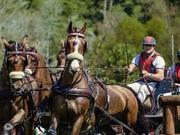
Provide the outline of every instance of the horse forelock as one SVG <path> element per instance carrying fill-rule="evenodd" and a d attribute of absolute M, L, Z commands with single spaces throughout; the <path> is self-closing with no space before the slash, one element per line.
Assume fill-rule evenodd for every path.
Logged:
<path fill-rule="evenodd" d="M 8 47 L 10 48 L 5 48 L 9 51 L 22 51 L 23 49 L 23 48 L 22 44 L 12 40 L 11 40 L 8 42 L 10 46 Z"/>
<path fill-rule="evenodd" d="M 75 26 L 69 31 L 68 32 L 67 34 L 69 35 L 73 35 L 71 34 L 76 33 L 78 36 L 78 34 L 84 36 L 82 37 L 86 37 L 84 35 L 84 31 L 82 31 L 82 29 Z"/>
<path fill-rule="evenodd" d="M 85 36 L 83 32 L 80 30 L 82 29 L 80 29 L 76 27 L 67 33 L 67 37 L 72 36 L 78 36 L 84 38 L 85 38 Z"/>
<path fill-rule="evenodd" d="M 77 27 L 75 25 L 72 29 L 72 33 L 78 32 L 77 33 L 81 30 Z"/>

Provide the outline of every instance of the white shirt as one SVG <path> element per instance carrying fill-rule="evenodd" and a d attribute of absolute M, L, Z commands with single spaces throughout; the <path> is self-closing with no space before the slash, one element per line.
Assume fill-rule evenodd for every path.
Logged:
<path fill-rule="evenodd" d="M 152 63 L 155 68 L 158 69 L 165 69 L 165 63 L 164 59 L 160 56 L 157 56 Z M 140 62 L 140 55 L 142 54 L 138 54 L 133 58 L 132 63 L 139 67 L 140 65 L 139 66 Z"/>

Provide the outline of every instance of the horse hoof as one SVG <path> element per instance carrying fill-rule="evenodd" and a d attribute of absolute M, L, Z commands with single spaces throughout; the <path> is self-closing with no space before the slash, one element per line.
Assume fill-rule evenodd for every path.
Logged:
<path fill-rule="evenodd" d="M 57 134 L 56 130 L 52 129 L 50 129 L 47 131 L 47 135 L 57 135 Z"/>
<path fill-rule="evenodd" d="M 8 131 L 9 131 L 14 128 L 13 124 L 9 123 L 6 123 L 3 128 L 3 130 Z"/>

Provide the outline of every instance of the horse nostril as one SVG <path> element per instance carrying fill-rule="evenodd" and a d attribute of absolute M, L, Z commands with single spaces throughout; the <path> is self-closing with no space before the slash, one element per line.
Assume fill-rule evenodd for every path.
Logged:
<path fill-rule="evenodd" d="M 16 85 L 14 84 L 12 84 L 12 89 L 16 89 Z"/>
<path fill-rule="evenodd" d="M 74 41 L 73 44 L 73 46 L 76 46 L 77 45 L 77 41 Z"/>
<path fill-rule="evenodd" d="M 12 85 L 12 89 L 17 90 L 18 88 L 19 90 L 22 84 L 19 82 L 14 82 Z"/>

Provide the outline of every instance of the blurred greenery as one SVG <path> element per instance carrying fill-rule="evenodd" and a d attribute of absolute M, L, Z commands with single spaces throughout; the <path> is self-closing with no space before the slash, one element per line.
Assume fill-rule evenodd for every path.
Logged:
<path fill-rule="evenodd" d="M 4 37 L 8 40 L 13 40 L 20 41 L 23 35 L 27 34 L 31 36 L 30 43 L 31 46 L 36 46 L 38 50 L 42 53 L 50 66 L 54 66 L 56 63 L 56 54 L 58 53 L 60 41 L 66 38 L 66 29 L 70 21 L 72 21 L 74 25 L 81 26 L 87 21 L 87 26 L 86 35 L 88 43 L 88 51 L 86 54 L 84 63 L 92 75 L 100 77 L 108 83 L 116 83 L 125 82 L 125 74 L 124 67 L 128 65 L 134 56 L 142 50 L 142 41 L 145 36 L 150 35 L 154 36 L 157 40 L 157 50 L 165 59 L 167 68 L 175 61 L 176 63 L 176 52 L 180 47 L 180 0 L 102 0 L 56 0 L 0 0 L 0 36 Z M 137 72 L 128 77 L 128 82 L 138 78 Z M 4 52 L 3 44 L 1 46 L 0 57 L 3 58 Z M 172 34 L 174 38 L 174 52 L 172 55 Z M 172 59 L 174 54 L 175 60 Z M 0 61 L 2 64 L 2 58 Z"/>

